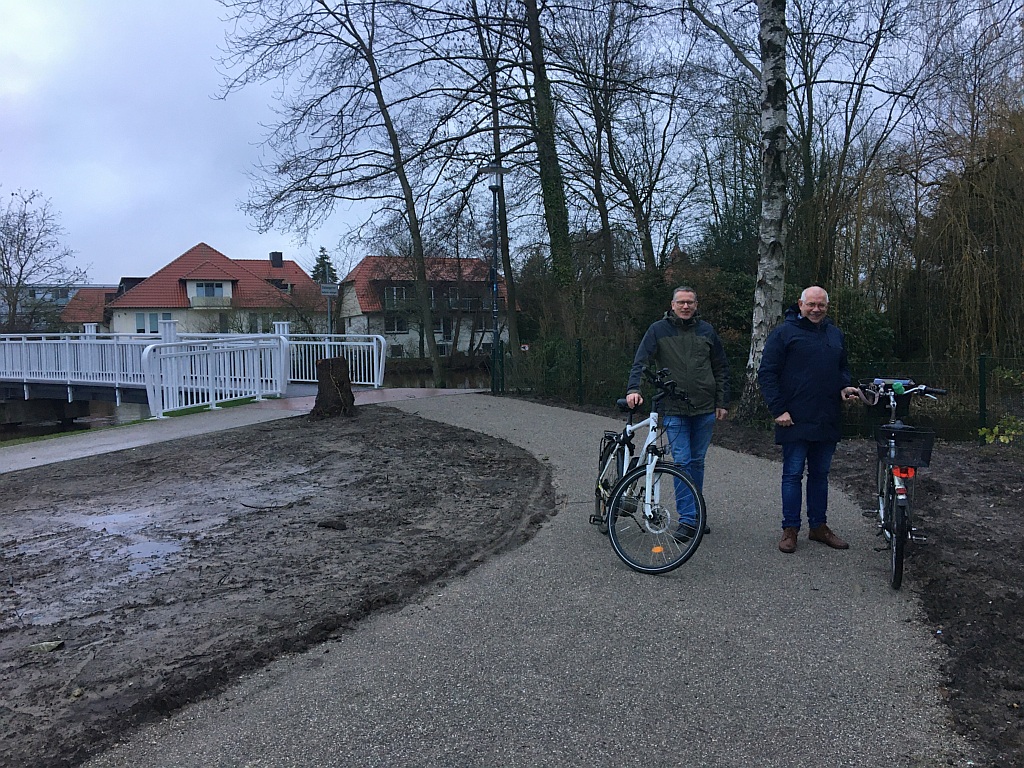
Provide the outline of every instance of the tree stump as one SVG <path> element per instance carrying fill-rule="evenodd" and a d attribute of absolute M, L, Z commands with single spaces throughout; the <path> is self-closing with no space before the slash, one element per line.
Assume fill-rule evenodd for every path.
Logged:
<path fill-rule="evenodd" d="M 342 356 L 317 360 L 316 365 L 318 390 L 314 406 L 309 415 L 310 419 L 318 420 L 342 415 L 347 416 L 355 416 L 354 396 L 350 379 L 347 360 Z"/>

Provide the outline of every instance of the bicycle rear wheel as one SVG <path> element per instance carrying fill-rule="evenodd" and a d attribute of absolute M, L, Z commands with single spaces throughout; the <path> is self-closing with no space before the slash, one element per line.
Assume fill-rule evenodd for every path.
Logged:
<path fill-rule="evenodd" d="M 595 490 L 595 512 L 591 522 L 598 522 L 600 532 L 605 535 L 608 531 L 607 516 L 608 505 L 606 502 L 612 490 L 622 477 L 625 471 L 625 449 L 622 445 L 602 440 L 602 446 L 599 457 L 598 478 Z M 611 466 L 608 465 L 611 458 Z"/>
<path fill-rule="evenodd" d="M 879 528 L 888 546 L 891 539 L 892 526 L 891 521 L 891 511 L 893 491 L 893 483 L 890 468 L 885 462 L 879 459 L 876 466 L 877 486 L 877 504 Z"/>
<path fill-rule="evenodd" d="M 881 531 L 887 543 L 890 556 L 890 586 L 897 590 L 901 587 L 904 568 L 906 545 L 909 538 L 909 501 L 905 499 L 902 503 L 898 500 L 891 467 L 880 459 L 878 465 L 878 481 L 879 515 Z"/>
<path fill-rule="evenodd" d="M 698 548 L 702 538 L 706 517 L 705 500 L 690 477 L 675 464 L 659 462 L 652 471 L 650 496 L 647 495 L 647 468 L 644 464 L 627 472 L 613 490 L 608 505 L 609 538 L 616 553 L 630 568 L 643 573 L 656 574 L 671 571 L 686 562 Z"/>
<path fill-rule="evenodd" d="M 891 501 L 892 517 L 892 535 L 890 541 L 891 567 L 890 576 L 890 586 L 895 590 L 900 589 L 902 583 L 904 567 L 906 545 L 909 538 L 909 502 L 901 503 L 893 497 Z"/>

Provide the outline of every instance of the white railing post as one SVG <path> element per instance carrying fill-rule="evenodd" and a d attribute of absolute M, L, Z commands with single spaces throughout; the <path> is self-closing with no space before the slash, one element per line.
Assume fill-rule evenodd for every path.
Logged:
<path fill-rule="evenodd" d="M 159 322 L 159 335 L 162 342 L 167 343 L 177 342 L 179 338 L 177 330 L 177 320 L 172 319 L 168 320 L 161 319 Z"/>

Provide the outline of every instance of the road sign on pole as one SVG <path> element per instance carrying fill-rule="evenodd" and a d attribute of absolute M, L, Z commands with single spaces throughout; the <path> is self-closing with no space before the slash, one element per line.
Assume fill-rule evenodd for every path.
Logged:
<path fill-rule="evenodd" d="M 328 334 L 333 333 L 333 328 L 331 314 L 331 309 L 335 299 L 339 294 L 339 288 L 337 284 L 333 283 L 320 283 L 321 295 L 328 298 L 327 307 L 327 330 Z"/>

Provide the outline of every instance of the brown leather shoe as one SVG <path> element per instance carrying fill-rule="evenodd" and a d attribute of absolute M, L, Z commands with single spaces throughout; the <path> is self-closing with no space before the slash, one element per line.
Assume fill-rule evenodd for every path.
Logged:
<path fill-rule="evenodd" d="M 798 529 L 794 527 L 787 527 L 783 529 L 783 536 L 779 543 L 778 547 L 781 552 L 789 554 L 794 553 L 797 547 L 797 539 Z"/>
<path fill-rule="evenodd" d="M 834 549 L 848 549 L 849 545 L 828 528 L 828 526 L 824 524 L 816 528 L 810 529 L 808 535 L 808 539 L 814 541 L 821 542 Z"/>

